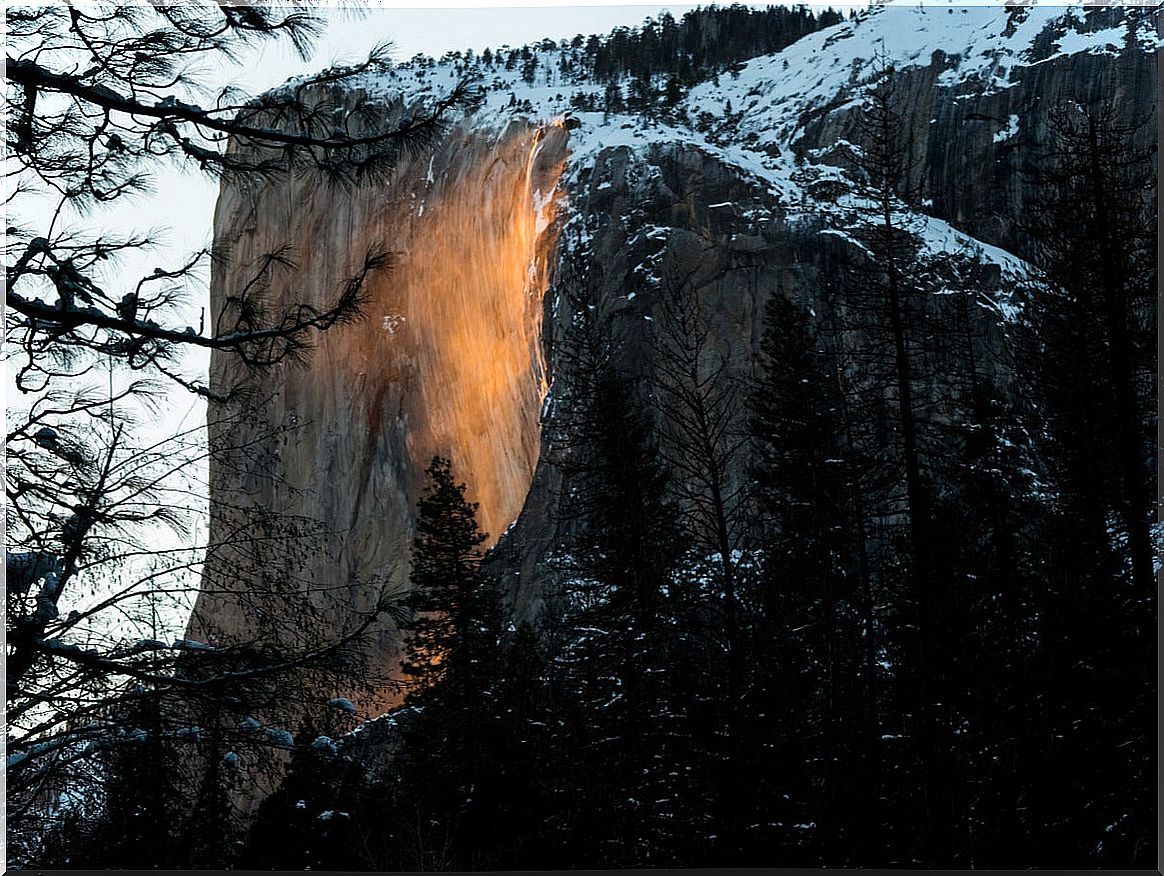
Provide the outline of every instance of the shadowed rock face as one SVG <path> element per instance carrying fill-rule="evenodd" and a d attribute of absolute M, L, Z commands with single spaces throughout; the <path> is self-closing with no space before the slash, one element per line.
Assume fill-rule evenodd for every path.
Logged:
<path fill-rule="evenodd" d="M 304 301 L 323 308 L 342 280 L 356 273 L 367 251 L 381 244 L 398 256 L 394 270 L 372 277 L 364 321 L 322 334 L 305 368 L 284 364 L 255 377 L 224 356 L 212 360 L 212 385 L 216 391 L 245 386 L 247 397 L 211 414 L 210 441 L 228 449 L 211 467 L 212 540 L 226 540 L 250 507 L 317 521 L 324 530 L 307 556 L 229 548 L 212 559 L 206 577 L 232 592 L 202 592 L 190 625 L 193 637 L 211 641 L 226 634 L 259 636 L 258 610 L 286 614 L 279 645 L 304 648 L 348 630 L 372 607 L 381 588 L 406 589 L 415 503 L 433 454 L 449 455 L 471 498 L 481 504 L 479 519 L 491 545 L 522 509 L 541 446 L 538 420 L 545 384 L 540 345 L 541 302 L 554 243 L 557 182 L 565 158 L 566 128 L 515 123 L 500 133 L 456 129 L 437 152 L 400 165 L 391 186 L 350 191 L 320 189 L 311 180 L 289 180 L 259 189 L 223 187 L 215 218 L 217 236 L 231 241 L 232 259 L 212 280 L 213 306 L 248 280 L 256 259 L 290 242 L 297 267 L 273 278 L 269 296 L 283 306 Z M 392 675 L 398 666 L 398 633 L 385 618 L 371 661 Z M 359 705 L 383 709 L 399 698 L 390 687 L 381 687 Z"/>
<path fill-rule="evenodd" d="M 662 318 L 659 280 L 668 269 L 693 275 L 699 305 L 707 315 L 712 348 L 730 358 L 732 375 L 746 380 L 755 364 L 767 296 L 779 291 L 824 319 L 847 262 L 847 245 L 810 222 L 788 223 L 779 196 L 721 159 L 693 145 L 670 142 L 635 151 L 621 146 L 600 151 L 592 164 L 571 176 L 578 181 L 569 193 L 572 222 L 563 233 L 562 244 L 569 246 L 573 227 L 585 228 L 588 276 L 596 293 L 596 317 L 620 350 L 615 359 L 621 371 L 637 382 L 645 404 L 660 364 L 651 344 Z M 1022 69 L 1016 86 L 990 95 L 939 87 L 937 80 L 949 61 L 936 55 L 931 66 L 901 70 L 898 87 L 905 113 L 903 139 L 912 145 L 916 197 L 933 202 L 926 212 L 979 240 L 1021 254 L 1019 223 L 1037 194 L 1024 172 L 1049 135 L 1048 112 L 1067 99 L 1087 103 L 1102 95 L 1111 99 L 1122 122 L 1141 120 L 1156 102 L 1155 58 L 1139 50 L 1115 56 L 1077 55 Z M 540 610 L 547 581 L 553 580 L 551 557 L 567 526 L 554 520 L 557 498 L 568 486 L 550 461 L 552 446 L 539 465 L 521 518 L 490 557 L 491 568 L 503 579 L 515 617 L 531 618 Z M 827 114 L 808 125 L 794 147 L 804 153 L 844 141 L 861 142 L 859 109 Z M 569 326 L 569 310 L 548 300 L 545 329 L 550 380 L 559 379 L 564 364 L 553 353 Z M 986 307 L 971 310 L 980 348 L 1002 349 L 1007 332 L 1019 330 Z M 948 390 L 938 367 L 920 367 L 919 397 L 939 398 Z M 980 355 L 979 369 L 1005 388 L 1012 375 L 998 372 L 1000 357 Z M 934 319 L 957 319 L 951 303 L 934 298 L 925 305 Z M 552 387 L 543 437 L 552 442 L 555 412 Z M 1142 127 L 1142 149 L 1155 144 L 1155 124 Z M 988 293 L 1001 279 L 993 267 L 981 278 Z M 822 160 L 844 166 L 844 149 L 828 154 Z M 1014 115 L 1020 116 L 1011 136 L 998 136 Z"/>
<path fill-rule="evenodd" d="M 1049 138 L 1048 112 L 1068 100 L 1087 105 L 1109 100 L 1123 125 L 1144 121 L 1137 146 L 1145 149 L 1156 142 L 1156 121 L 1146 117 L 1158 100 L 1155 57 L 1142 51 L 1127 51 L 1117 56 L 1084 54 L 1055 58 L 1017 70 L 1018 85 L 986 93 L 965 86 L 940 88 L 939 77 L 956 62 L 937 51 L 928 66 L 900 70 L 896 89 L 903 111 L 903 139 L 912 146 L 914 170 L 910 185 L 919 197 L 932 200 L 932 213 L 980 240 L 1019 252 L 1022 238 L 1015 224 L 1036 200 L 1035 182 L 1029 175 L 1032 158 Z M 811 121 L 793 147 L 802 154 L 846 140 L 860 143 L 861 110 L 847 109 Z M 824 160 L 845 164 L 839 154 Z"/>
<path fill-rule="evenodd" d="M 651 409 L 652 386 L 660 375 L 659 336 L 668 314 L 664 301 L 669 278 L 689 285 L 692 298 L 706 319 L 710 355 L 728 360 L 728 376 L 742 382 L 751 374 L 760 340 L 765 303 L 772 292 L 784 293 L 806 306 L 821 307 L 821 279 L 833 273 L 841 245 L 833 238 L 793 229 L 784 221 L 781 201 L 762 184 L 746 178 L 723 160 L 693 145 L 670 142 L 637 151 L 622 147 L 604 149 L 578 175 L 569 196 L 573 221 L 565 227 L 560 243 L 561 259 L 571 259 L 568 249 L 583 250 L 583 270 L 594 306 L 593 317 L 610 340 L 615 368 L 631 380 L 645 408 Z M 561 409 L 555 402 L 558 389 L 571 381 L 564 341 L 573 318 L 563 290 L 555 288 L 547 301 L 544 331 L 551 386 L 543 432 L 543 453 L 522 516 L 489 557 L 489 568 L 501 578 L 514 619 L 533 619 L 542 607 L 546 588 L 554 579 L 553 551 L 560 548 L 571 524 L 556 512 L 559 498 L 571 488 L 553 462 L 561 448 L 554 446 Z M 579 272 L 576 266 L 562 266 L 558 279 Z"/>

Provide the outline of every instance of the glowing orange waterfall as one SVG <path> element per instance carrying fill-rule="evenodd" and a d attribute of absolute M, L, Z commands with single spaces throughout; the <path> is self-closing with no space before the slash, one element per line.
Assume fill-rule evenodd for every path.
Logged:
<path fill-rule="evenodd" d="M 480 503 L 478 519 L 492 544 L 520 512 L 536 465 L 540 440 L 539 413 L 546 386 L 540 339 L 543 298 L 556 239 L 557 181 L 563 167 L 565 132 L 559 125 L 538 129 L 523 128 L 492 143 L 465 142 L 462 151 L 436 179 L 430 166 L 423 184 L 412 188 L 407 236 L 383 229 L 401 255 L 399 267 L 382 283 L 363 333 L 360 359 L 369 379 L 407 382 L 408 408 L 414 412 L 405 434 L 408 456 L 420 471 L 436 452 L 451 457 L 457 477 L 467 482 L 470 498 Z M 370 410 L 374 429 L 383 413 Z"/>
<path fill-rule="evenodd" d="M 446 455 L 480 507 L 478 518 L 492 545 L 522 510 L 538 460 L 541 406 L 546 389 L 540 339 L 543 303 L 557 241 L 558 182 L 566 159 L 567 130 L 556 123 L 536 130 L 518 119 L 500 134 L 467 126 L 454 131 L 433 153 L 402 161 L 389 185 L 338 192 L 309 176 L 281 179 L 256 188 L 225 182 L 216 208 L 215 234 L 232 245 L 232 260 L 216 266 L 211 279 L 211 303 L 218 307 L 249 281 L 262 254 L 293 244 L 296 270 L 275 276 L 269 294 L 279 307 L 307 300 L 319 307 L 331 302 L 338 278 L 351 277 L 370 249 L 386 247 L 398 256 L 394 270 L 373 276 L 367 288 L 366 321 L 336 327 L 320 337 L 306 368 L 279 367 L 253 374 L 234 357 L 215 353 L 211 359 L 212 386 L 243 388 L 208 423 L 210 441 L 226 450 L 210 460 L 211 538 L 224 546 L 208 558 L 204 583 L 188 627 L 188 637 L 213 644 L 257 640 L 298 655 L 326 647 L 373 612 L 382 593 L 400 593 L 409 587 L 409 544 L 424 470 L 434 454 Z M 376 715 L 399 704 L 400 632 L 391 617 L 377 619 L 353 682 L 319 690 L 320 703 L 337 694 L 353 700 L 361 715 Z M 284 550 L 281 541 L 232 540 L 249 525 L 251 508 L 270 509 L 290 520 L 313 521 L 326 533 L 304 550 Z M 250 810 L 270 788 L 262 777 L 236 801 Z M 294 728 L 298 701 L 290 701 L 284 713 L 258 716 Z"/>

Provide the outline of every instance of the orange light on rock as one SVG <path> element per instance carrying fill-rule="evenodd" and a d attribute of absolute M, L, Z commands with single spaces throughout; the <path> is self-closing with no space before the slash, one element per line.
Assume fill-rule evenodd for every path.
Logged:
<path fill-rule="evenodd" d="M 374 306 L 382 317 L 362 334 L 359 357 L 377 380 L 405 381 L 411 415 L 406 434 L 409 456 L 417 471 L 423 471 L 434 452 L 449 456 L 471 499 L 479 503 L 478 520 L 491 545 L 519 514 L 536 466 L 540 442 L 539 414 L 547 386 L 540 338 L 543 300 L 558 234 L 553 221 L 559 206 L 558 180 L 564 166 L 566 130 L 558 125 L 532 130 L 523 126 L 491 143 L 464 143 L 464 151 L 481 150 L 471 161 L 463 154 L 418 194 L 407 234 L 395 236 L 401 262 L 379 289 Z"/>

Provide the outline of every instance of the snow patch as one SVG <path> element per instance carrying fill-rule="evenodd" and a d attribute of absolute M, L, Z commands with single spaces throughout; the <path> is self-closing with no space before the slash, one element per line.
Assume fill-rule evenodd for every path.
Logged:
<path fill-rule="evenodd" d="M 338 747 L 331 737 L 324 735 L 320 735 L 314 739 L 311 746 L 314 750 L 328 753 L 334 755 L 338 753 Z"/>
<path fill-rule="evenodd" d="M 993 141 L 995 144 L 1007 141 L 1015 137 L 1019 131 L 1019 116 L 1016 114 L 1010 114 L 1007 127 L 1000 130 L 994 134 Z"/>
<path fill-rule="evenodd" d="M 264 736 L 273 746 L 289 749 L 294 748 L 294 736 L 287 730 L 280 728 L 274 728 L 270 727 L 264 729 Z"/>

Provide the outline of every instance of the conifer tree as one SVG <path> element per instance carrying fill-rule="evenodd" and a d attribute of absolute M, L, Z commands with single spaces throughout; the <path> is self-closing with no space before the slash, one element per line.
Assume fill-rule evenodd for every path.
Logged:
<path fill-rule="evenodd" d="M 1093 506 L 1092 522 L 1106 529 L 1106 522 L 1094 516 L 1106 512 L 1117 516 L 1127 547 L 1132 579 L 1142 599 L 1156 591 L 1149 531 L 1157 502 L 1150 489 L 1155 428 L 1155 352 L 1157 307 L 1155 150 L 1135 146 L 1148 119 L 1121 124 L 1111 103 L 1089 106 L 1068 103 L 1056 108 L 1049 116 L 1051 140 L 1034 167 L 1033 180 L 1039 184 L 1039 201 L 1024 229 L 1032 238 L 1036 262 L 1043 268 L 1054 286 L 1038 296 L 1032 311 L 1036 336 L 1044 343 L 1037 358 L 1043 365 L 1040 380 L 1047 386 L 1047 409 L 1061 466 L 1060 488 L 1066 498 L 1078 499 L 1082 508 Z"/>
<path fill-rule="evenodd" d="M 496 864 L 514 869 L 548 869 L 561 862 L 553 845 L 547 841 L 546 819 L 551 806 L 555 776 L 550 756 L 550 723 L 556 717 L 550 713 L 545 680 L 546 663 L 535 627 L 528 621 L 521 621 L 503 657 L 494 707 L 495 722 L 489 759 L 497 776 L 495 832 L 491 843 Z"/>
<path fill-rule="evenodd" d="M 429 482 L 419 501 L 412 562 L 411 620 L 405 623 L 405 655 L 401 667 L 415 682 L 406 702 L 423 708 L 421 718 L 406 735 L 407 755 L 403 758 L 402 777 L 419 824 L 433 835 L 419 844 L 415 866 L 424 870 L 435 863 L 425 857 L 438 847 L 443 860 L 468 868 L 484 867 L 497 790 L 483 761 L 494 729 L 494 700 L 499 657 L 500 611 L 496 582 L 480 571 L 481 547 L 487 536 L 478 529 L 475 504 L 465 500 L 465 485 L 455 481 L 449 459 L 436 456 L 427 470 Z"/>
<path fill-rule="evenodd" d="M 931 392 L 930 408 L 944 424 L 929 454 L 934 474 L 933 515 L 930 532 L 935 579 L 946 582 L 943 622 L 949 656 L 946 695 L 961 754 L 955 766 L 952 832 L 960 866 L 1000 866 L 1026 860 L 1024 814 L 1002 801 L 1028 797 L 1032 760 L 1022 757 L 1040 701 L 1042 681 L 1030 675 L 1035 632 L 1035 595 L 1041 590 L 1038 548 L 1046 517 L 1033 472 L 1040 467 L 1032 412 L 1017 384 L 1000 382 L 1015 372 L 1012 341 L 1018 326 L 989 323 L 999 318 L 993 309 L 979 306 L 985 297 L 1010 291 L 990 289 L 978 258 L 952 253 L 936 261 L 946 293 L 941 302 L 954 307 L 945 310 L 930 332 L 931 369 L 942 376 L 942 393 Z"/>
<path fill-rule="evenodd" d="M 574 734 L 589 741 L 587 763 L 577 763 L 577 769 L 594 771 L 575 775 L 584 780 L 592 812 L 574 827 L 580 845 L 587 834 L 607 846 L 607 861 L 625 866 L 642 862 L 637 847 L 644 839 L 646 813 L 629 800 L 642 801 L 643 773 L 656 728 L 652 724 L 660 695 L 659 605 L 667 567 L 659 555 L 670 546 L 659 541 L 661 473 L 656 458 L 646 452 L 649 430 L 637 415 L 621 380 L 607 368 L 595 380 L 593 453 L 582 499 L 590 505 L 571 565 L 569 622 L 577 637 L 565 658 L 573 665 L 568 684 L 586 709 L 575 713 Z"/>
<path fill-rule="evenodd" d="M 229 796 L 231 774 L 237 767 L 237 754 L 225 751 L 222 744 L 220 726 L 217 721 L 211 727 L 206 761 L 196 793 L 192 815 L 185 824 L 186 844 L 189 855 L 189 866 L 199 869 L 226 869 L 232 865 L 237 852 L 236 843 L 237 818 Z"/>
<path fill-rule="evenodd" d="M 1043 573 L 1037 615 L 1038 646 L 1028 673 L 1042 688 L 1036 731 L 1051 743 L 1039 746 L 1032 768 L 1032 856 L 1042 861 L 1142 862 L 1147 867 L 1154 845 L 1153 740 L 1156 736 L 1153 676 L 1157 587 L 1150 533 L 1159 503 L 1152 479 L 1158 375 L 1154 355 L 1157 319 L 1155 148 L 1138 147 L 1145 122 L 1122 123 L 1112 102 L 1061 105 L 1049 114 L 1050 137 L 1033 170 L 1041 197 L 1025 229 L 1033 243 L 1033 256 L 1051 282 L 1034 293 L 1029 311 L 1032 340 L 1025 372 L 1046 425 L 1047 479 L 1053 506 L 1039 545 Z M 1069 817 L 1069 811 L 1086 812 L 1084 819 Z"/>
<path fill-rule="evenodd" d="M 289 768 L 279 786 L 260 806 L 248 836 L 241 863 L 248 868 L 284 870 L 342 869 L 343 863 L 335 860 L 334 849 L 328 847 L 326 839 L 329 817 L 321 818 L 324 813 L 335 813 L 335 792 L 332 759 L 324 747 L 315 742 L 320 738 L 313 721 L 306 719 L 295 736 Z"/>
<path fill-rule="evenodd" d="M 104 778 L 105 804 L 96 832 L 91 860 L 84 861 L 86 865 L 115 869 L 175 869 L 185 864 L 179 828 L 181 793 L 180 762 L 172 741 L 165 737 L 162 706 L 155 695 L 143 690 L 129 711 L 127 723 L 128 737 L 112 749 L 110 762 Z"/>
<path fill-rule="evenodd" d="M 413 679 L 413 697 L 447 680 L 449 686 L 463 687 L 465 679 L 461 677 L 473 664 L 471 652 L 477 632 L 469 625 L 478 601 L 477 584 L 481 557 L 480 546 L 487 536 L 479 531 L 476 519 L 476 504 L 465 501 L 465 486 L 454 481 L 449 459 L 435 456 L 426 472 L 430 480 L 419 502 L 412 561 L 411 591 L 408 602 L 414 616 L 403 626 L 405 634 L 405 655 L 402 665 L 405 674 Z"/>
<path fill-rule="evenodd" d="M 906 209 L 915 168 L 909 146 L 903 138 L 902 106 L 895 69 L 881 57 L 861 127 L 862 151 L 856 162 L 865 214 L 855 232 L 866 258 L 852 270 L 855 280 L 849 292 L 850 326 L 865 336 L 863 355 L 871 383 L 880 384 L 883 396 L 892 399 L 890 409 L 882 412 L 890 428 L 880 514 L 901 521 L 894 534 L 902 547 L 893 573 L 899 580 L 896 629 L 903 645 L 902 671 L 896 680 L 902 697 L 900 712 L 908 723 L 911 752 L 918 788 L 902 792 L 919 805 L 920 845 L 907 854 L 922 863 L 937 867 L 951 862 L 951 776 L 945 635 L 942 627 L 947 595 L 945 583 L 933 573 L 933 541 L 930 530 L 933 515 L 932 474 L 923 435 L 924 422 L 919 401 L 920 348 L 928 327 L 924 307 L 929 278 L 919 237 L 909 226 Z"/>
<path fill-rule="evenodd" d="M 657 360 L 654 388 L 662 420 L 660 451 L 674 474 L 676 506 L 682 528 L 690 541 L 690 555 L 711 582 L 716 606 L 704 606 L 716 616 L 707 625 L 713 641 L 716 711 L 723 728 L 716 734 L 724 767 L 716 771 L 716 853 L 722 863 L 736 866 L 741 853 L 745 824 L 738 789 L 746 780 L 738 750 L 743 730 L 741 712 L 746 623 L 743 600 L 751 586 L 748 558 L 750 531 L 753 522 L 744 472 L 747 437 L 741 401 L 742 382 L 738 376 L 739 361 L 714 338 L 705 295 L 710 283 L 696 267 L 684 270 L 676 266 L 664 276 L 658 329 L 654 344 Z"/>
<path fill-rule="evenodd" d="M 857 648 L 854 517 L 851 506 L 839 405 L 827 357 L 809 326 L 807 314 L 778 292 L 770 297 L 765 314 L 758 378 L 751 394 L 749 427 L 754 447 L 751 471 L 764 521 L 764 573 L 751 658 L 748 697 L 750 739 L 757 741 L 757 820 L 765 810 L 771 822 L 816 824 L 812 837 L 777 832 L 766 839 L 796 855 L 785 863 L 805 863 L 810 846 L 827 861 L 842 862 L 860 822 L 870 816 L 847 806 L 854 793 L 845 780 L 869 767 L 853 763 L 860 750 L 861 705 L 846 711 L 846 703 L 861 703 L 860 653 Z"/>
<path fill-rule="evenodd" d="M 670 574 L 681 551 L 676 511 L 668 499 L 668 472 L 657 451 L 656 431 L 634 382 L 625 375 L 622 352 L 598 322 L 581 289 L 565 283 L 575 318 L 559 352 L 570 364 L 568 385 L 560 386 L 562 410 L 555 435 L 556 464 L 565 476 L 557 513 L 569 533 L 556 571 L 563 581 L 558 600 L 562 617 L 553 652 L 553 702 L 562 709 L 554 751 L 565 788 L 565 809 L 556 830 L 577 853 L 578 866 L 637 866 L 666 864 L 661 856 L 675 847 L 664 835 L 680 829 L 683 789 L 676 781 L 681 755 L 672 749 L 684 705 L 676 701 L 669 670 L 671 602 Z"/>

